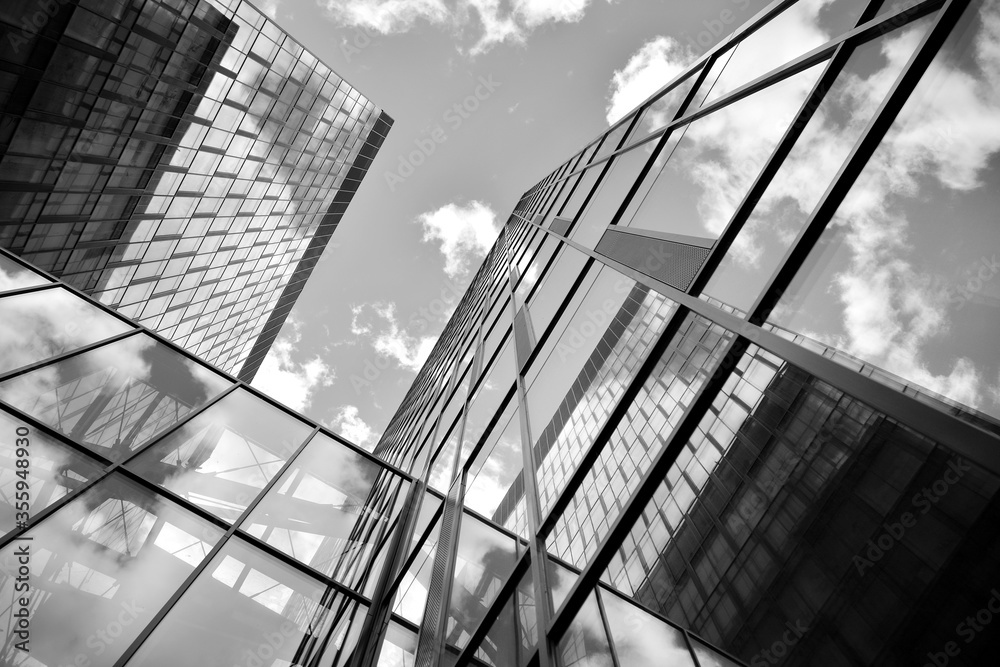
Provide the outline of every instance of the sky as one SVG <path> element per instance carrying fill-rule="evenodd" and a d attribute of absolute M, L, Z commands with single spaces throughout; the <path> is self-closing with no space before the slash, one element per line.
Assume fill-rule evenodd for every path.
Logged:
<path fill-rule="evenodd" d="M 293 37 L 394 118 L 395 123 L 252 385 L 364 447 L 374 447 L 479 265 L 522 193 L 671 79 L 690 63 L 770 3 L 764 0 L 504 0 L 259 0 L 257 5 Z"/>

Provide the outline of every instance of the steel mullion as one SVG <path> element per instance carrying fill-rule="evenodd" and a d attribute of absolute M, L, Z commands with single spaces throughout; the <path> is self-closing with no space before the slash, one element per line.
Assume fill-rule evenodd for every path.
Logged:
<path fill-rule="evenodd" d="M 736 363 L 725 364 L 726 359 L 734 360 L 741 357 L 748 345 L 744 338 L 735 338 L 726 345 L 726 352 L 718 369 L 699 390 L 675 429 L 671 432 L 614 521 L 567 595 L 559 611 L 547 629 L 547 633 L 554 642 L 560 639 L 586 601 L 587 596 L 596 589 L 601 576 L 648 502 L 653 496 L 661 481 L 708 411 Z"/>
<path fill-rule="evenodd" d="M 776 305 L 845 198 L 877 149 L 943 43 L 968 4 L 968 0 L 948 0 L 934 23 L 925 35 L 875 113 L 790 248 L 749 312 L 748 321 L 754 324 L 762 324 Z"/>
<path fill-rule="evenodd" d="M 606 635 L 609 650 L 614 667 L 621 667 L 620 661 L 617 655 L 617 651 L 614 639 L 611 630 L 601 593 L 601 588 L 599 585 L 594 587 L 592 593 L 596 599 L 598 608 L 598 614 Z"/>
<path fill-rule="evenodd" d="M 755 344 L 816 377 L 844 391 L 862 402 L 960 453 L 973 459 L 990 470 L 1000 473 L 1000 443 L 997 435 L 901 392 L 748 321 L 647 275 L 629 266 L 566 239 L 565 243 L 661 294 L 731 332 L 746 337 Z"/>
<path fill-rule="evenodd" d="M 711 103 L 674 120 L 632 144 L 627 145 L 587 166 L 588 168 L 617 156 L 661 136 L 674 129 L 684 126 L 790 77 L 824 60 L 829 59 L 843 43 L 855 46 L 884 31 L 884 26 L 894 24 L 902 15 L 908 18 L 897 27 L 918 19 L 936 10 L 944 4 L 947 0 L 927 0 L 922 4 L 902 8 L 877 20 L 871 20 L 752 80 Z M 567 179 L 586 170 L 582 169 L 568 174 L 562 178 Z M 704 69 L 705 75 L 711 65 L 707 64 Z M 636 115 L 645 109 L 638 107 Z M 691 91 L 699 90 L 697 84 Z"/>
<path fill-rule="evenodd" d="M 516 595 L 520 580 L 530 568 L 530 552 L 525 551 L 518 559 L 510 577 L 505 581 L 481 622 L 471 635 L 465 647 L 461 652 L 456 663 L 455 667 L 463 667 L 469 663 L 492 627 L 490 621 L 498 618 L 505 605 L 513 601 L 516 606 Z M 515 609 L 515 616 L 514 620 L 515 636 L 519 625 Z"/>
<path fill-rule="evenodd" d="M 45 436 L 53 439 L 79 453 L 86 455 L 87 459 L 102 467 L 108 467 L 114 464 L 112 460 L 83 446 L 67 436 L 20 409 L 0 399 L 0 412 L 5 412 L 28 425 L 38 431 L 42 432 Z"/>
<path fill-rule="evenodd" d="M 62 284 L 56 283 L 45 282 L 45 283 L 0 291 L 0 300 L 5 298 L 49 290 L 58 288 Z"/>
<path fill-rule="evenodd" d="M 85 345 L 24 366 L 19 367 L 5 373 L 0 374 L 0 383 L 22 376 L 49 365 L 63 362 L 70 359 L 87 353 L 101 347 L 115 343 L 127 338 L 144 333 L 141 329 L 135 328 L 96 342 Z"/>
<path fill-rule="evenodd" d="M 356 603 L 371 604 L 364 597 L 308 566 L 281 552 L 264 542 L 248 540 L 246 534 L 237 529 L 253 511 L 265 496 L 292 465 L 297 457 L 313 439 L 320 430 L 317 425 L 304 441 L 265 485 L 236 520 L 229 527 L 219 539 L 212 549 L 192 571 L 181 585 L 140 632 L 115 663 L 114 667 L 123 667 L 173 608 L 176 604 L 234 535 L 267 554 L 296 569 L 329 588 L 333 588 Z"/>
<path fill-rule="evenodd" d="M 175 424 L 158 434 L 145 445 L 136 451 L 130 456 L 118 462 L 113 462 L 94 478 L 81 485 L 78 489 L 65 495 L 30 519 L 23 528 L 18 528 L 4 536 L 0 540 L 0 551 L 5 548 L 13 541 L 38 525 L 50 516 L 76 498 L 87 491 L 119 469 L 127 462 L 132 460 L 135 456 L 181 427 L 217 403 L 226 396 L 236 390 L 237 385 L 233 385 L 199 408 L 191 411 Z M 36 419 L 32 418 L 30 423 L 35 423 Z M 4 409 L 9 409 L 5 402 Z"/>

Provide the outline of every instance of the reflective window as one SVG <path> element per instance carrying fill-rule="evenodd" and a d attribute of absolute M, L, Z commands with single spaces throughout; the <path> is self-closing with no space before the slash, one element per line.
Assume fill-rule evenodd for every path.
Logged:
<path fill-rule="evenodd" d="M 851 29 L 867 3 L 862 0 L 799 0 L 745 38 L 734 48 L 722 56 L 708 76 L 711 87 L 705 103 L 711 102 L 766 73 L 826 43 L 831 39 Z"/>
<path fill-rule="evenodd" d="M 499 613 L 492 620 L 492 624 L 482 642 L 475 652 L 475 657 L 493 667 L 517 667 L 518 646 L 517 641 L 517 632 L 515 626 L 515 609 L 514 600 L 510 599 L 502 608 Z"/>
<path fill-rule="evenodd" d="M 447 628 L 447 641 L 461 649 L 465 647 L 471 634 L 484 619 L 489 608 L 501 588 L 513 570 L 516 557 L 515 540 L 503 534 L 471 515 L 463 513 L 459 537 L 458 551 Z"/>
<path fill-rule="evenodd" d="M 440 535 L 441 521 L 439 519 L 421 546 L 415 557 L 407 569 L 400 577 L 393 603 L 392 611 L 415 624 L 420 624 L 422 620 Z"/>
<path fill-rule="evenodd" d="M 678 667 L 695 667 L 695 663 L 688 649 L 682 632 L 644 611 L 633 603 L 625 600 L 612 593 L 601 590 L 599 594 L 606 614 L 608 625 L 616 656 L 620 665 L 651 665 L 666 664 Z"/>
<path fill-rule="evenodd" d="M 559 217 L 573 221 L 590 194 L 594 186 L 606 166 L 605 162 L 600 164 L 590 167 L 580 176 L 575 188 L 564 205 L 561 211 L 558 212 Z"/>
<path fill-rule="evenodd" d="M 900 30 L 893 31 L 856 49 L 808 123 L 794 146 L 704 289 L 705 294 L 745 312 L 750 309 L 839 169 L 885 95 L 931 23 L 933 17 L 926 17 Z"/>
<path fill-rule="evenodd" d="M 547 556 L 546 561 L 546 576 L 550 594 L 553 612 L 559 610 L 577 580 L 579 575 L 552 558 Z"/>
<path fill-rule="evenodd" d="M 643 167 L 648 161 L 656 142 L 651 141 L 640 147 L 629 151 L 614 158 L 609 171 L 602 180 L 593 197 L 571 231 L 570 238 L 577 243 L 587 248 L 593 249 L 614 217 Z"/>
<path fill-rule="evenodd" d="M 29 269 L 0 253 L 0 292 L 42 285 L 50 283 L 51 281 Z"/>
<path fill-rule="evenodd" d="M 591 593 L 587 601 L 581 608 L 566 633 L 558 643 L 557 654 L 561 667 L 615 667 L 610 647 L 595 593 Z"/>
<path fill-rule="evenodd" d="M 367 609 L 274 558 L 249 547 L 239 538 L 231 538 L 143 643 L 127 664 L 138 666 L 172 664 L 237 665 L 262 664 L 274 665 L 319 664 L 344 667 L 352 656 Z"/>
<path fill-rule="evenodd" d="M 567 298 L 573 284 L 580 275 L 589 258 L 578 250 L 562 244 L 558 256 L 544 277 L 542 282 L 530 297 L 527 305 L 529 322 L 536 340 L 540 339 L 551 322 L 557 310 Z"/>
<path fill-rule="evenodd" d="M 516 374 L 513 344 L 511 338 L 497 357 L 492 368 L 476 389 L 470 399 L 464 430 L 462 452 L 459 461 L 459 468 L 464 467 L 469 455 L 482 438 L 491 421 L 505 399 L 513 400 L 514 381 Z"/>
<path fill-rule="evenodd" d="M 680 130 L 683 136 L 661 169 L 652 168 L 632 200 L 633 205 L 618 223 L 631 227 L 700 238 L 717 238 L 729 222 L 734 212 L 788 127 L 825 66 L 821 63 L 691 123 Z"/>
<path fill-rule="evenodd" d="M 222 531 L 134 482 L 115 475 L 104 480 L 26 533 L 31 542 L 14 542 L 0 553 L 0 596 L 7 601 L 17 600 L 18 554 L 29 543 L 31 588 L 29 612 L 31 657 L 47 665 L 113 665 L 222 536 Z M 7 665 L 25 664 L 9 634 L 0 661 Z M 0 618 L 5 628 L 14 627 L 15 604 L 8 603 Z"/>
<path fill-rule="evenodd" d="M 500 416 L 490 435 L 469 470 L 467 477 L 467 488 L 464 499 L 465 506 L 498 523 L 504 525 L 514 506 L 523 494 L 523 482 L 519 492 L 514 492 L 512 486 L 521 473 L 523 466 L 521 443 L 521 428 L 516 399 L 512 400 Z"/>
<path fill-rule="evenodd" d="M 243 389 L 238 389 L 128 463 L 127 467 L 144 478 L 154 482 L 230 522 L 234 522 L 271 478 L 275 476 L 290 456 L 305 440 L 313 428 Z"/>
<path fill-rule="evenodd" d="M 1000 8 L 990 4 L 971 7 L 938 54 L 785 293 L 769 320 L 787 335 L 802 334 L 819 350 L 892 386 L 906 385 L 989 415 L 995 426 L 1000 414 L 1000 365 L 996 332 L 1000 330 L 1000 266 L 993 251 L 1000 243 L 1000 228 L 993 213 L 1000 204 L 1000 89 L 997 78 L 1000 67 L 994 23 L 1000 19 Z"/>
<path fill-rule="evenodd" d="M 632 144 L 642 139 L 671 122 L 696 81 L 699 72 L 691 73 L 682 81 L 648 105 L 642 112 L 631 137 L 627 143 Z"/>
<path fill-rule="evenodd" d="M 410 485 L 381 466 L 326 435 L 317 434 L 242 524 L 242 529 L 339 581 L 352 585 L 358 582 L 377 579 L 380 569 L 373 566 L 383 541 L 392 529 Z"/>
<path fill-rule="evenodd" d="M 376 667 L 412 667 L 415 660 L 417 648 L 417 635 L 394 621 L 390 621 L 381 648 Z"/>
<path fill-rule="evenodd" d="M 219 394 L 230 384 L 228 380 L 201 364 L 176 352 L 144 334 L 139 334 L 67 359 L 0 383 L 0 398 L 105 457 L 118 461 L 146 443 L 154 436 Z"/>
<path fill-rule="evenodd" d="M 524 304 L 529 294 L 538 282 L 549 261 L 560 245 L 557 239 L 547 234 L 541 233 L 545 240 L 531 263 L 521 276 L 515 290 L 516 302 L 520 305 Z"/>
<path fill-rule="evenodd" d="M 0 474 L 0 536 L 9 532 L 62 497 L 81 488 L 86 482 L 100 474 L 102 467 L 88 457 L 76 451 L 69 446 L 0 409 Z M 26 461 L 28 465 L 19 467 L 17 461 Z"/>
<path fill-rule="evenodd" d="M 133 328 L 121 319 L 107 313 L 62 287 L 7 296 L 0 298 L 0 373 L 33 364 L 125 332 Z"/>

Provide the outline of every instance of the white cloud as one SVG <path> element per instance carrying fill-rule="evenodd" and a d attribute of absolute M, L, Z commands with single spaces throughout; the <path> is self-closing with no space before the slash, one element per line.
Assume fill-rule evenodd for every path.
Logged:
<path fill-rule="evenodd" d="M 352 306 L 352 333 L 359 336 L 366 336 L 370 339 L 373 349 L 384 358 L 392 359 L 402 368 L 414 373 L 420 369 L 436 343 L 437 336 L 412 336 L 401 329 L 396 317 L 395 304 L 390 302 Z"/>
<path fill-rule="evenodd" d="M 659 36 L 645 44 L 630 58 L 623 69 L 615 71 L 612 77 L 606 115 L 609 124 L 613 124 L 682 72 L 695 57 L 692 52 L 670 37 Z"/>
<path fill-rule="evenodd" d="M 348 440 L 369 451 L 373 449 L 380 436 L 360 417 L 358 407 L 351 405 L 344 405 L 339 408 L 331 424 L 333 430 Z"/>
<path fill-rule="evenodd" d="M 281 336 L 275 341 L 252 382 L 253 386 L 298 412 L 304 411 L 310 404 L 313 393 L 318 387 L 331 385 L 337 375 L 318 355 L 305 362 L 298 362 L 292 359 L 298 351 L 297 347 L 301 339 L 300 324 L 290 317 L 287 321 L 290 326 L 289 332 Z"/>
<path fill-rule="evenodd" d="M 282 1 L 283 0 L 258 0 L 255 4 L 258 9 L 273 20 L 277 18 L 277 11 Z"/>
<path fill-rule="evenodd" d="M 494 0 L 382 0 L 321 0 L 321 4 L 338 23 L 361 28 L 384 34 L 407 32 L 421 21 L 460 34 L 478 26 L 478 33 L 475 44 L 468 50 L 471 55 L 476 55 L 504 42 L 524 43 L 531 31 L 547 23 L 576 22 L 583 18 L 589 0 L 515 0 L 510 4 Z"/>
<path fill-rule="evenodd" d="M 417 219 L 423 229 L 423 241 L 437 241 L 445 258 L 445 272 L 453 279 L 463 276 L 478 269 L 480 263 L 495 242 L 500 228 L 495 214 L 490 207 L 478 201 L 473 201 L 464 206 L 451 203 L 431 212 L 421 214 Z"/>

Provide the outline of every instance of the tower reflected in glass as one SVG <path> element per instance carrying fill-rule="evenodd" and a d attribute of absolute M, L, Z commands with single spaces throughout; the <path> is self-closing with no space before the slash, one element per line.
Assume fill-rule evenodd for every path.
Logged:
<path fill-rule="evenodd" d="M 0 244 L 221 368 L 252 379 L 391 126 L 393 120 L 244 0 L 80 0 L 46 3 L 16 0 L 0 5 L 0 26 L 4 26 L 0 79 Z"/>

